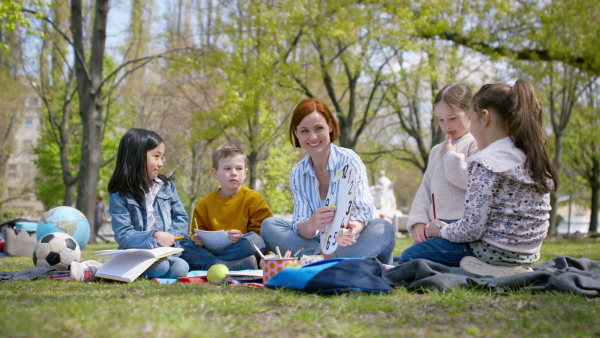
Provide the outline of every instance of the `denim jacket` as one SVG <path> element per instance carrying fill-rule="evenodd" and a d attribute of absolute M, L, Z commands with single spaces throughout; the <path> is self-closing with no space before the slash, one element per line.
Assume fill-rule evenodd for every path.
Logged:
<path fill-rule="evenodd" d="M 129 192 L 123 197 L 117 192 L 111 194 L 110 199 L 109 212 L 112 217 L 112 226 L 116 242 L 119 244 L 119 249 L 138 248 L 156 248 L 158 246 L 153 234 L 157 231 L 169 232 L 176 237 L 181 236 L 186 236 L 188 229 L 188 217 L 183 205 L 180 200 L 175 187 L 172 181 L 168 181 L 163 184 L 158 193 L 153 204 L 154 214 L 156 221 L 157 230 L 147 230 L 147 222 L 146 207 L 143 201 L 139 204 Z M 175 246 L 179 247 L 178 241 L 175 241 Z"/>

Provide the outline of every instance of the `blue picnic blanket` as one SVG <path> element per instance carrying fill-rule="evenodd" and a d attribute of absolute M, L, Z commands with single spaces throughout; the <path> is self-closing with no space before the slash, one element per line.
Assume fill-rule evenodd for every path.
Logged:
<path fill-rule="evenodd" d="M 178 281 L 178 278 L 154 278 L 155 281 L 160 284 L 170 284 L 174 283 Z M 206 276 L 208 271 L 204 270 L 195 270 L 188 272 L 187 277 Z"/>

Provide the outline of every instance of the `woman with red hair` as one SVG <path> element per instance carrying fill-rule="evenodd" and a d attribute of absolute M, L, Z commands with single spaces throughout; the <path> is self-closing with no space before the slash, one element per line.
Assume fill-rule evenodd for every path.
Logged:
<path fill-rule="evenodd" d="M 356 191 L 351 217 L 345 229 L 341 230 L 336 239 L 338 247 L 329 257 L 375 257 L 382 263 L 391 264 L 395 240 L 394 229 L 388 221 L 378 217 L 369 188 L 365 165 L 353 150 L 336 146 L 332 143 L 337 140 L 340 134 L 339 124 L 329 109 L 323 101 L 313 98 L 304 100 L 298 104 L 292 116 L 289 131 L 290 142 L 295 146 L 306 150 L 307 156 L 293 168 L 290 177 L 290 188 L 293 194 L 294 208 L 292 223 L 273 217 L 264 220 L 261 227 L 261 235 L 270 251 L 275 251 L 276 247 L 293 252 L 299 252 L 299 256 L 317 254 L 321 252 L 319 239 L 320 233 L 334 219 L 336 206 L 326 206 L 325 201 L 329 187 L 335 177 L 335 173 L 345 165 L 350 164 L 357 170 Z"/>

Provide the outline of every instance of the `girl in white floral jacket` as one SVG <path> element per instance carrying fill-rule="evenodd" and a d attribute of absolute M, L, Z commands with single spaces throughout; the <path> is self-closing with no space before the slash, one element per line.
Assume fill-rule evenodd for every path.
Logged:
<path fill-rule="evenodd" d="M 500 276 L 522 272 L 539 259 L 539 253 L 549 225 L 550 192 L 556 188 L 557 176 L 545 147 L 547 136 L 542 126 L 543 109 L 531 84 L 523 80 L 518 80 L 513 87 L 502 84 L 485 84 L 474 97 L 470 111 L 471 131 L 477 142 L 479 152 L 468 158 L 468 168 L 469 172 L 463 217 L 450 225 L 436 219 L 426 225 L 426 236 L 431 239 L 414 245 L 403 252 L 399 262 L 420 258 L 425 258 L 452 266 L 459 266 L 477 275 L 489 275 Z"/>

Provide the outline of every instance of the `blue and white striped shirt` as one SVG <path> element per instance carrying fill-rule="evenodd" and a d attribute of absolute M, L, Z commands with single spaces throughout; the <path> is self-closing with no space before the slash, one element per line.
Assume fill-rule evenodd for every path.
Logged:
<path fill-rule="evenodd" d="M 351 221 L 358 221 L 367 223 L 378 216 L 370 191 L 365 165 L 360 158 L 353 150 L 345 148 L 339 147 L 331 143 L 327 169 L 330 175 L 329 182 L 330 186 L 335 177 L 335 173 L 345 165 L 349 163 L 357 169 L 357 184 Z M 319 192 L 319 183 L 313 167 L 311 158 L 308 154 L 304 159 L 294 166 L 291 172 L 290 179 L 290 188 L 293 194 L 294 208 L 292 227 L 294 231 L 298 234 L 298 223 L 311 217 L 318 208 L 322 207 L 322 203 Z M 319 236 L 318 231 L 315 238 Z"/>

